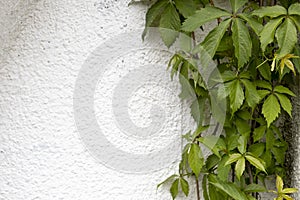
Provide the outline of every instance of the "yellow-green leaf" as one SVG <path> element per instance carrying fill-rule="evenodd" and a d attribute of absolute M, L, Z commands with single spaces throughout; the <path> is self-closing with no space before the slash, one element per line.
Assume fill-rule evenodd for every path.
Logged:
<path fill-rule="evenodd" d="M 295 3 L 291 5 L 288 9 L 288 14 L 291 15 L 300 15 L 300 3 Z"/>
<path fill-rule="evenodd" d="M 229 158 L 225 163 L 225 166 L 229 165 L 235 162 L 241 158 L 242 156 L 242 155 L 238 153 L 233 153 L 235 154 L 231 154 Z"/>
<path fill-rule="evenodd" d="M 240 178 L 242 175 L 245 169 L 245 159 L 246 158 L 242 157 L 237 161 L 235 168 L 236 175 L 239 180 L 240 180 Z"/>
<path fill-rule="evenodd" d="M 260 160 L 259 158 L 255 158 L 254 156 L 248 154 L 248 155 L 245 156 L 246 158 L 250 163 L 252 165 L 258 169 L 265 172 L 266 173 L 264 161 Z"/>

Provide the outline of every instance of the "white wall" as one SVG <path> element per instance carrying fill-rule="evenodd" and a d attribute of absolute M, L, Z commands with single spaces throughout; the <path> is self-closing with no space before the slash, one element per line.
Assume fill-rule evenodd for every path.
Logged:
<path fill-rule="evenodd" d="M 156 185 L 169 175 L 176 172 L 181 145 L 179 138 L 193 125 L 187 106 L 178 98 L 179 88 L 177 81 L 170 82 L 169 73 L 165 69 L 168 59 L 173 52 L 164 48 L 156 34 L 143 43 L 140 39 L 147 7 L 142 5 L 126 6 L 130 1 L 104 0 L 88 0 L 84 1 L 66 0 L 29 0 L 25 1 L 6 1 L 1 3 L 0 11 L 2 19 L 0 29 L 1 33 L 0 104 L 0 175 L 0 200 L 59 199 L 86 199 L 90 200 L 119 199 L 137 199 L 162 200 L 171 199 L 167 188 L 156 190 Z M 195 199 L 193 190 L 189 199 Z"/>
<path fill-rule="evenodd" d="M 180 134 L 185 131 L 185 123 L 191 120 L 181 113 L 187 113 L 178 96 L 179 89 L 176 81 L 170 82 L 169 74 L 166 70 L 166 63 L 171 53 L 162 45 L 156 44 L 157 38 L 152 38 L 153 46 L 141 42 L 140 35 L 144 24 L 145 6 L 139 5 L 127 7 L 128 1 L 107 1 L 95 0 L 81 1 L 66 0 L 54 1 L 2 2 L 1 13 L 4 17 L 1 26 L 2 37 L 1 50 L 6 53 L 1 54 L 0 89 L 1 140 L 0 153 L 0 200 L 59 199 L 150 199 L 171 199 L 167 190 L 156 190 L 156 185 L 169 175 L 175 173 L 180 151 Z M 94 104 L 86 104 L 93 107 L 95 112 L 88 117 L 96 116 L 99 132 L 102 136 L 85 135 L 85 130 L 81 128 L 80 123 L 88 119 L 75 109 L 81 109 L 80 98 L 95 85 Z M 101 54 L 96 64 L 101 73 L 88 79 L 83 74 L 94 73 L 84 66 L 100 51 Z M 82 83 L 85 88 L 79 92 L 79 101 L 73 100 L 76 84 Z M 100 81 L 91 86 L 91 79 L 96 80 Z M 107 59 L 104 64 L 101 59 Z M 22 10 L 21 14 L 15 10 Z M 77 126 L 75 120 L 79 120 Z"/>

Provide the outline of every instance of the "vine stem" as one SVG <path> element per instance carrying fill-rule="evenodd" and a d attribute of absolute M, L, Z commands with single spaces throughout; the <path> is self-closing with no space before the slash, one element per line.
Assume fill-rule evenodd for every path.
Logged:
<path fill-rule="evenodd" d="M 198 179 L 195 175 L 196 186 L 197 200 L 200 200 L 200 196 L 199 183 Z"/>

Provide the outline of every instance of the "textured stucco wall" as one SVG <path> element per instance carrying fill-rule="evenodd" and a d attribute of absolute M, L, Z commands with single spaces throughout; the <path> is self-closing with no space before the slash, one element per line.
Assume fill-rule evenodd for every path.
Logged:
<path fill-rule="evenodd" d="M 0 78 L 0 199 L 6 200 L 61 199 L 87 199 L 91 200 L 118 199 L 136 199 L 163 200 L 171 198 L 166 188 L 156 191 L 156 185 L 169 175 L 175 173 L 181 144 L 176 142 L 193 124 L 186 105 L 178 99 L 179 87 L 176 81 L 170 82 L 169 73 L 164 70 L 172 50 L 165 49 L 155 35 L 143 44 L 140 39 L 146 7 L 141 5 L 127 6 L 130 1 L 104 0 L 88 0 L 84 1 L 68 0 L 33 0 L 0 2 L 1 25 Z M 90 115 L 85 116 L 87 109 L 92 109 L 99 129 L 105 139 L 85 134 L 90 127 Z M 193 189 L 188 199 L 195 199 Z M 100 68 L 92 69 L 94 62 Z M 86 126 L 81 126 L 78 122 L 86 122 Z M 96 85 L 89 85 L 95 80 Z M 91 78 L 87 75 L 96 75 Z M 111 149 L 110 144 L 115 148 Z M 159 152 L 160 156 L 154 153 Z"/>

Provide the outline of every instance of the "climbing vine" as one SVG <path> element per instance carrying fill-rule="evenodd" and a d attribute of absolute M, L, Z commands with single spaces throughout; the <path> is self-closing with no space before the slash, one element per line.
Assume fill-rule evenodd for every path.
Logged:
<path fill-rule="evenodd" d="M 276 200 L 287 199 L 293 199 L 290 195 L 298 190 L 294 188 L 283 188 L 283 180 L 285 176 L 285 155 L 288 148 L 288 144 L 278 126 L 278 122 L 284 114 L 292 118 L 292 107 L 291 98 L 296 96 L 290 88 L 295 78 L 299 76 L 300 68 L 299 56 L 300 4 L 298 0 L 232 0 L 228 1 L 229 8 L 219 8 L 213 0 L 158 0 L 151 3 L 146 15 L 146 25 L 143 38 L 147 35 L 148 27 L 159 27 L 161 38 L 167 47 L 172 46 L 176 40 L 180 40 L 180 35 L 186 35 L 190 40 L 184 40 L 186 48 L 178 52 L 170 59 L 169 65 L 172 77 L 179 74 L 179 80 L 182 85 L 182 92 L 180 96 L 184 99 L 192 99 L 191 108 L 191 113 L 197 124 L 197 128 L 184 135 L 186 142 L 177 174 L 172 175 L 159 185 L 170 184 L 170 193 L 174 200 L 181 191 L 188 197 L 192 185 L 196 187 L 197 199 L 201 199 L 200 186 L 205 200 L 246 200 L 259 199 L 259 192 L 274 192 Z M 210 116 L 215 117 L 217 126 L 222 128 L 222 134 L 217 135 L 209 128 L 213 125 L 206 119 Z M 277 191 L 269 191 L 266 185 L 266 180 L 276 179 Z M 203 75 L 203 71 L 210 67 L 210 60 L 215 64 L 215 68 L 208 78 Z M 202 41 L 197 41 L 198 35 L 205 29 L 209 29 L 208 33 Z M 211 154 L 207 157 L 203 157 L 203 148 L 209 149 Z M 191 88 L 195 95 L 193 99 L 186 90 Z M 220 102 L 226 102 L 223 109 L 217 106 Z M 192 184 L 191 178 L 195 178 L 196 184 Z M 224 121 L 220 118 L 224 114 Z"/>

